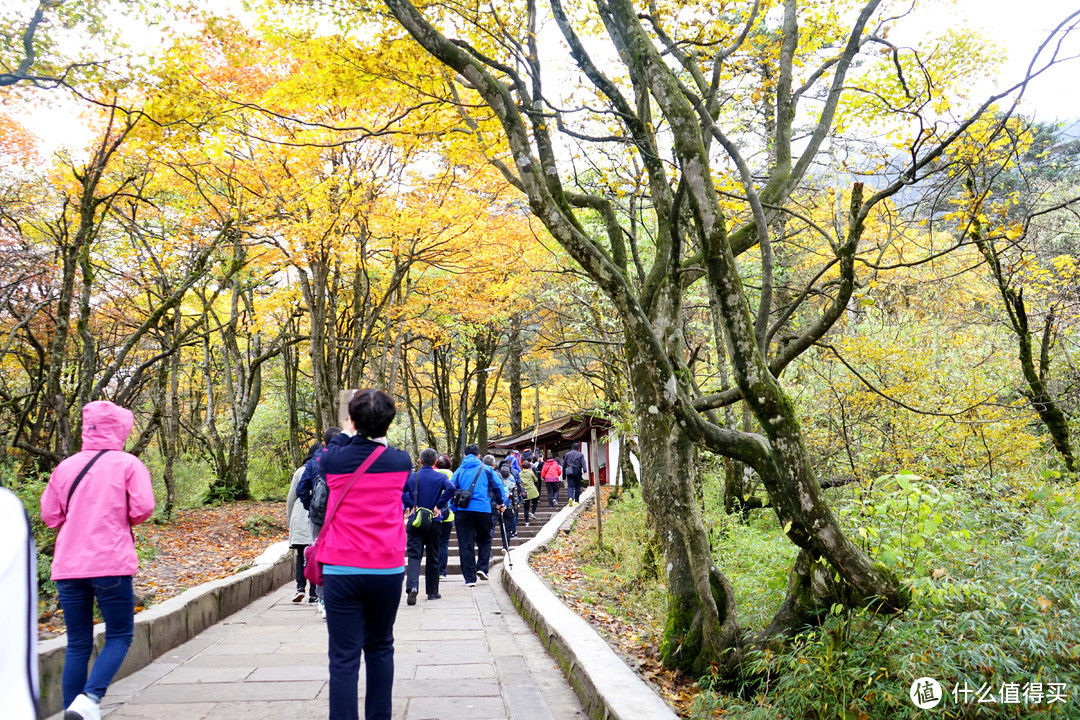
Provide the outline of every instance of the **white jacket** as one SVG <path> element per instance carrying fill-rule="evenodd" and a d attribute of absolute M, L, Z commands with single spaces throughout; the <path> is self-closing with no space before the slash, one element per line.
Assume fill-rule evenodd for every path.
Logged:
<path fill-rule="evenodd" d="M 0 488 L 0 527 L 4 527 L 8 540 L 0 545 L 0 585 L 3 589 L 0 599 L 0 617 L 4 617 L 4 628 L 0 633 L 0 707 L 6 720 L 33 720 L 36 716 L 36 703 L 38 695 L 37 628 L 37 571 L 32 537 L 28 520 L 23 507 L 15 495 L 4 488 Z"/>
<path fill-rule="evenodd" d="M 307 509 L 298 500 L 296 493 L 299 481 L 304 471 L 303 465 L 294 472 L 288 493 L 287 502 L 287 513 L 290 545 L 309 545 L 313 544 Z"/>

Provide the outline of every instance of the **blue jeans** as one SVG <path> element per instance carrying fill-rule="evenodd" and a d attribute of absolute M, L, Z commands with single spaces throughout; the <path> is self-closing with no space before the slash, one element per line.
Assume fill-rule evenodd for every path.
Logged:
<path fill-rule="evenodd" d="M 392 691 L 394 672 L 394 652 L 393 627 L 401 597 L 404 572 L 389 575 L 325 575 L 322 588 L 327 620 L 329 665 L 329 720 L 359 720 L 358 697 L 359 668 L 362 653 L 366 669 L 365 720 L 390 720 L 392 713 Z"/>
<path fill-rule="evenodd" d="M 458 511 L 455 515 L 455 522 L 458 540 L 458 548 L 462 574 L 466 583 L 475 583 L 477 579 L 477 571 L 489 572 L 493 524 L 493 517 L 490 512 Z"/>
<path fill-rule="evenodd" d="M 99 700 L 104 697 L 108 686 L 119 669 L 132 642 L 134 622 L 134 601 L 132 576 L 109 576 L 95 578 L 56 580 L 60 603 L 63 610 L 68 637 L 62 680 L 63 701 L 66 708 L 81 693 Z M 93 647 L 93 605 L 95 598 L 106 627 L 104 645 L 98 654 L 88 678 L 88 665 Z"/>

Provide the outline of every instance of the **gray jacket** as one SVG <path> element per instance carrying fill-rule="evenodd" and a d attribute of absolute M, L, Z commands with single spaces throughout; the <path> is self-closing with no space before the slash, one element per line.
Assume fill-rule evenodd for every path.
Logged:
<path fill-rule="evenodd" d="M 287 513 L 290 545 L 312 545 L 313 541 L 308 518 L 308 511 L 304 508 L 303 503 L 299 502 L 296 493 L 298 483 L 304 472 L 304 465 L 294 472 L 288 493 L 287 502 Z"/>

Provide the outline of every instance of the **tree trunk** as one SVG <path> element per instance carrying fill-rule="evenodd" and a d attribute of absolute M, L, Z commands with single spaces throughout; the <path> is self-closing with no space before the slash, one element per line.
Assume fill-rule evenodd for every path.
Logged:
<path fill-rule="evenodd" d="M 507 363 L 509 379 L 510 405 L 510 435 L 519 435 L 522 431 L 522 325 L 520 315 L 516 315 L 512 318 L 507 353 Z"/>
<path fill-rule="evenodd" d="M 657 413 L 662 388 L 656 388 L 655 368 L 637 358 L 631 340 L 627 345 L 635 396 L 642 492 L 657 527 L 664 530 L 660 535 L 667 575 L 667 616 L 660 649 L 664 667 L 681 670 L 695 677 L 705 676 L 716 665 L 733 670 L 742 659 L 742 642 L 737 621 L 733 589 L 727 578 L 713 567 L 711 548 L 694 494 L 694 484 L 697 480 L 694 462 L 694 443 L 681 429 L 675 418 Z"/>

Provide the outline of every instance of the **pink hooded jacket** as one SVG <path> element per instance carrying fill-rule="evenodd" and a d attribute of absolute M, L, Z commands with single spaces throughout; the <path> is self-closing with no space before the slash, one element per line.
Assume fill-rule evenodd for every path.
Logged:
<path fill-rule="evenodd" d="M 55 547 L 51 576 L 52 580 L 135 575 L 138 564 L 131 527 L 147 520 L 154 511 L 154 498 L 148 470 L 138 458 L 123 451 L 123 446 L 133 426 L 133 413 L 108 401 L 94 401 L 83 407 L 82 451 L 60 463 L 54 471 L 40 501 L 42 521 L 50 527 L 60 528 Z M 100 450 L 111 450 L 99 458 L 82 480 L 68 504 L 68 493 L 78 474 Z"/>

